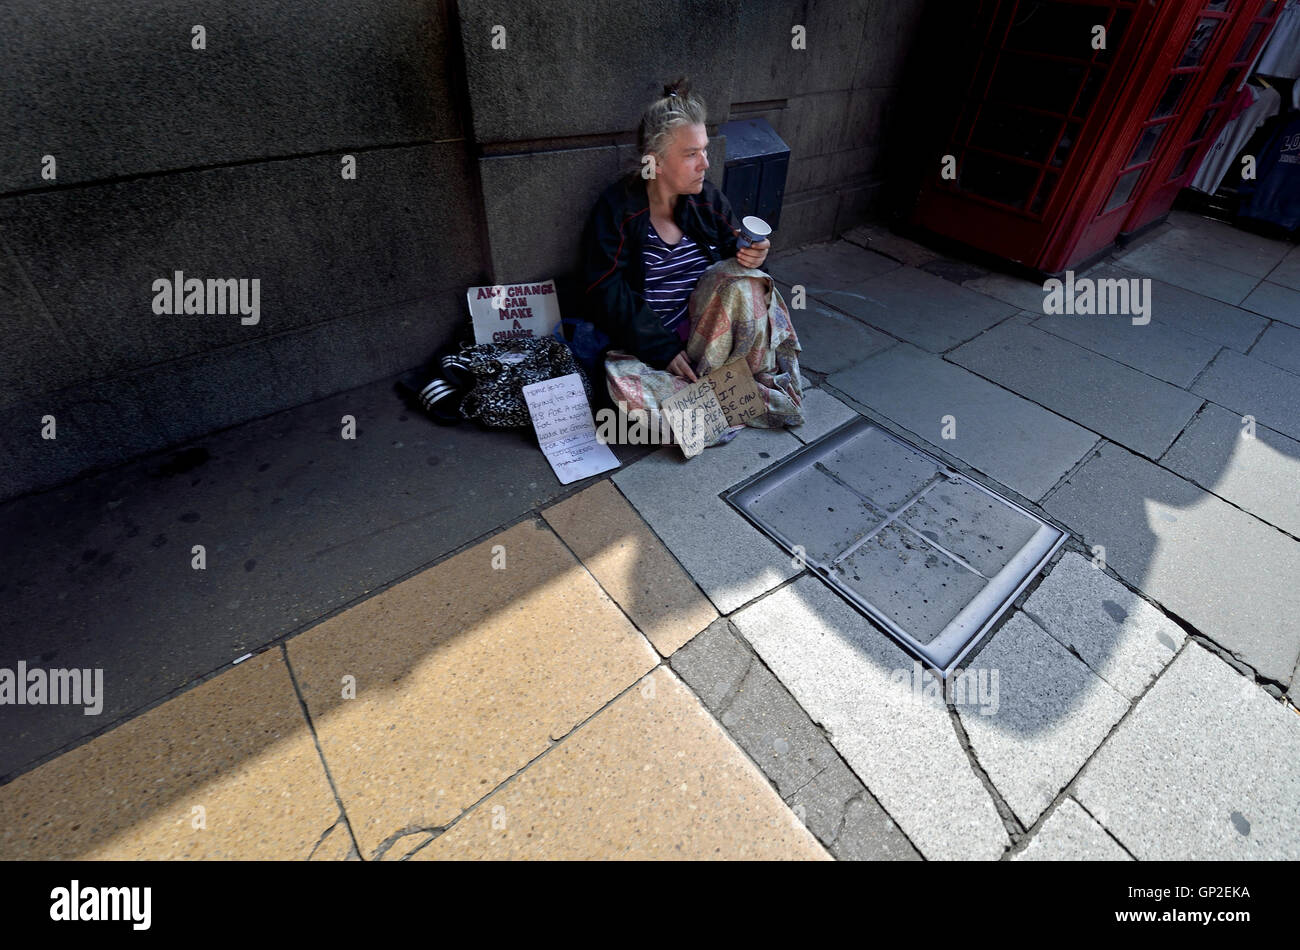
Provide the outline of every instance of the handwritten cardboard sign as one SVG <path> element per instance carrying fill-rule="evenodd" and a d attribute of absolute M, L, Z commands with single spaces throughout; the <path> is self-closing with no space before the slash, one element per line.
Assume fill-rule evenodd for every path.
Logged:
<path fill-rule="evenodd" d="M 711 387 L 726 417 L 728 426 L 745 425 L 751 419 L 762 415 L 767 410 L 761 394 L 746 361 L 742 358 L 726 364 L 706 374 L 701 381 Z"/>
<path fill-rule="evenodd" d="M 662 408 L 687 458 L 693 457 L 730 427 L 744 425 L 767 410 L 746 361 L 742 358 L 717 368 L 689 386 L 663 401 Z"/>
<path fill-rule="evenodd" d="M 661 404 L 661 411 L 667 419 L 686 457 L 691 458 L 699 454 L 704 448 L 728 429 L 727 419 L 711 386 L 701 380 L 663 400 Z"/>
<path fill-rule="evenodd" d="M 541 449 L 562 485 L 617 467 L 620 464 L 608 446 L 598 440 L 589 404 L 579 376 L 575 373 L 523 386 L 522 390 Z"/>
<path fill-rule="evenodd" d="M 560 313 L 553 279 L 542 283 L 503 285 L 469 288 L 467 295 L 476 343 L 498 343 L 521 338 L 543 338 L 549 335 L 560 321 Z"/>

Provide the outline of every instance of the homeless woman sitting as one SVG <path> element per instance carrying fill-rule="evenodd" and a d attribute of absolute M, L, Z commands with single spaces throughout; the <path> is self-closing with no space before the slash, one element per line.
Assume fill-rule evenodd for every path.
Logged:
<path fill-rule="evenodd" d="M 799 346 L 787 308 L 770 276 L 758 269 L 767 257 L 770 240 L 740 248 L 740 225 L 726 196 L 703 176 L 708 168 L 705 106 L 680 79 L 645 109 L 638 131 L 640 165 L 604 191 L 590 215 L 582 239 L 582 282 L 589 319 L 610 337 L 613 346 L 605 355 L 605 375 L 610 397 L 622 411 L 645 411 L 653 433 L 660 431 L 659 408 L 662 401 L 710 371 L 736 359 L 745 359 L 762 395 L 765 410 L 746 424 L 767 428 L 802 425 L 802 382 L 798 367 Z M 744 426 L 731 427 L 711 444 L 727 443 Z"/>

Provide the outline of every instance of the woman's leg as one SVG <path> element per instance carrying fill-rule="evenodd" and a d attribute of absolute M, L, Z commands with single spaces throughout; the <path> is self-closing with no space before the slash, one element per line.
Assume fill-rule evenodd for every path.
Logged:
<path fill-rule="evenodd" d="M 736 359 L 745 359 L 764 399 L 766 412 L 748 423 L 758 427 L 802 425 L 802 379 L 797 368 L 799 347 L 787 306 L 768 276 L 728 259 L 705 272 L 690 299 L 691 333 L 685 350 L 700 375 Z"/>

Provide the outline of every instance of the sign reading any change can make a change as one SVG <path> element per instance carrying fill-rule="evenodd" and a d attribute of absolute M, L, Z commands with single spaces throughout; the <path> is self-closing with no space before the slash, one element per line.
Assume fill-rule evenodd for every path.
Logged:
<path fill-rule="evenodd" d="M 560 322 L 560 313 L 556 296 L 554 279 L 542 283 L 503 285 L 469 288 L 467 295 L 476 343 L 499 343 L 524 338 L 546 338 Z"/>

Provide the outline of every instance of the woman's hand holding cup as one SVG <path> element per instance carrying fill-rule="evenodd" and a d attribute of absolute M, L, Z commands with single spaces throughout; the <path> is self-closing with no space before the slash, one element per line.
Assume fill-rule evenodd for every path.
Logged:
<path fill-rule="evenodd" d="M 750 246 L 737 248 L 736 260 L 745 267 L 754 268 L 760 267 L 766 258 L 770 245 L 770 240 L 764 239 L 763 241 Z"/>

